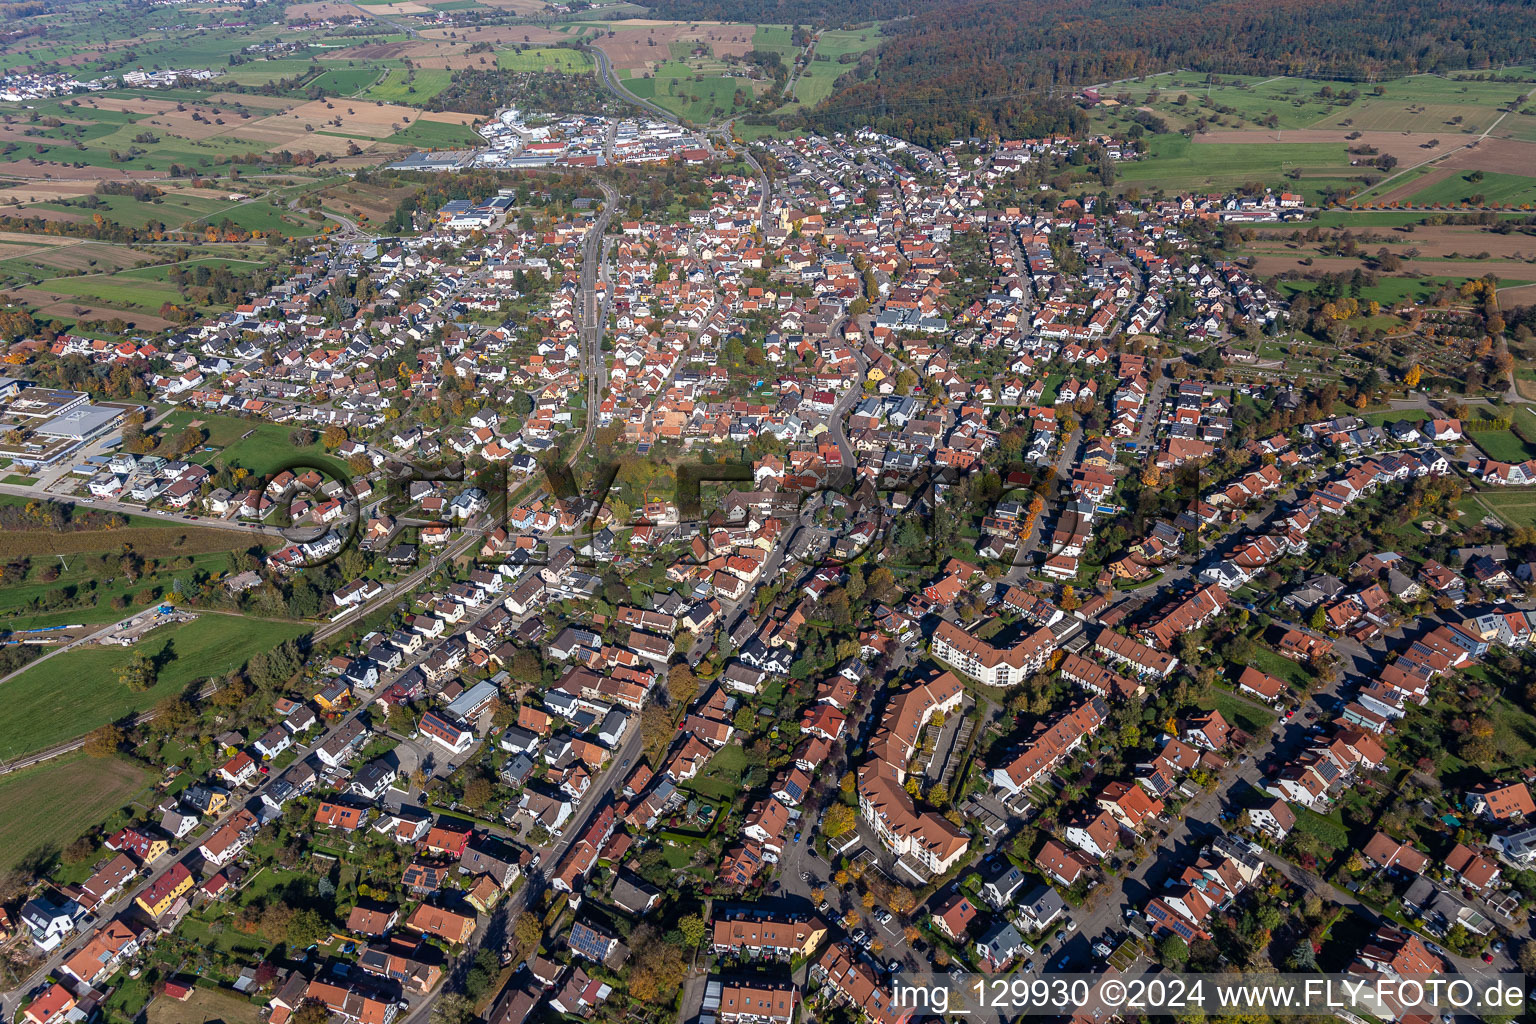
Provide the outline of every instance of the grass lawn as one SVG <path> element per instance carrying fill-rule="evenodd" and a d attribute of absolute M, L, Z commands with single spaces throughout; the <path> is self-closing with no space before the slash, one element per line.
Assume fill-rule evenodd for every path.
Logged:
<path fill-rule="evenodd" d="M 207 613 L 193 622 L 162 628 L 151 633 L 134 648 L 95 646 L 69 651 L 33 666 L 0 687 L 10 712 L 0 724 L 0 757 L 12 758 L 70 740 L 125 715 L 146 710 L 163 698 L 175 695 L 194 682 L 242 667 L 251 655 L 309 631 L 309 625 L 235 618 Z M 161 670 L 157 684 L 146 692 L 133 692 L 119 681 L 119 674 L 138 648 L 156 658 L 173 656 Z"/>
<path fill-rule="evenodd" d="M 479 144 L 483 139 L 472 129 L 463 125 L 417 120 L 402 130 L 388 137 L 385 142 L 406 145 L 427 149 L 460 148 Z"/>
<path fill-rule="evenodd" d="M 1536 494 L 1515 488 L 1492 488 L 1477 492 L 1473 507 L 1476 518 L 1481 518 L 1482 509 L 1477 506 L 1478 501 L 1512 526 L 1536 526 Z"/>
<path fill-rule="evenodd" d="M 1404 409 L 1402 410 L 1388 410 L 1368 414 L 1362 417 L 1369 424 L 1380 426 L 1405 420 L 1410 422 L 1418 423 L 1427 421 L 1434 417 L 1430 411 L 1422 409 Z"/>
<path fill-rule="evenodd" d="M 562 47 L 539 47 L 519 50 L 503 50 L 497 54 L 497 65 L 501 70 L 542 72 L 547 70 L 571 73 L 585 73 L 593 70 L 594 66 L 591 56 L 584 51 Z"/>
<path fill-rule="evenodd" d="M 40 847 L 71 841 L 77 835 L 105 820 L 110 813 L 130 802 L 151 781 L 148 772 L 120 758 L 98 759 L 75 753 L 0 777 L 0 870 L 10 870 Z"/>
<path fill-rule="evenodd" d="M 445 69 L 394 69 L 379 83 L 362 94 L 365 98 L 409 105 L 420 105 L 447 88 L 451 78 L 451 72 Z"/>
<path fill-rule="evenodd" d="M 1218 711 L 1230 723 L 1254 736 L 1261 736 L 1268 730 L 1275 720 L 1275 715 L 1231 694 L 1216 692 L 1209 699 L 1208 703 Z"/>
<path fill-rule="evenodd" d="M 202 217 L 232 205 L 228 202 L 201 195 L 187 195 L 170 192 L 153 201 L 142 202 L 129 196 L 107 196 L 93 197 L 103 206 L 99 211 L 104 218 L 131 227 L 142 228 L 153 222 L 160 222 L 172 228 L 180 228 L 189 220 Z M 88 216 L 98 211 L 58 202 L 37 203 L 36 208 L 58 210 Z"/>
<path fill-rule="evenodd" d="M 1350 848 L 1348 832 L 1340 819 L 1336 810 L 1330 815 L 1323 815 L 1292 802 L 1290 806 L 1296 817 L 1296 829 L 1316 837 L 1322 845 L 1337 852 Z"/>
<path fill-rule="evenodd" d="M 839 57 L 849 54 L 860 54 L 877 46 L 880 40 L 878 27 L 858 30 L 830 30 L 823 32 L 817 43 L 813 59 L 796 80 L 793 101 L 785 107 L 813 106 L 829 96 L 838 77 L 848 72 L 854 65 L 839 62 Z"/>
<path fill-rule="evenodd" d="M 1502 763 L 1512 766 L 1529 766 L 1536 762 L 1536 716 L 1505 698 L 1501 698 L 1488 709 L 1494 725 L 1494 740 Z"/>
<path fill-rule="evenodd" d="M 311 88 L 317 88 L 329 95 L 351 96 L 373 83 L 379 76 L 382 69 L 374 67 L 331 67 L 307 85 Z"/>
<path fill-rule="evenodd" d="M 76 297 L 127 310 L 140 309 L 147 311 L 158 311 L 165 302 L 182 302 L 180 292 L 171 285 L 148 281 L 127 282 L 117 279 L 115 275 L 101 275 L 59 278 L 43 281 L 38 287 L 44 290 Z"/>
<path fill-rule="evenodd" d="M 0 613 L 9 629 L 27 629 L 55 625 L 114 621 L 171 595 L 176 576 L 188 582 L 194 572 L 201 571 L 216 577 L 231 569 L 230 551 L 250 547 L 251 539 L 230 531 L 219 531 L 229 533 L 223 548 L 190 556 L 191 568 L 177 570 L 167 564 L 132 581 L 117 568 L 117 550 L 94 552 L 107 558 L 106 565 L 89 554 L 58 559 L 47 555 L 36 556 L 37 564 L 68 567 L 56 581 L 44 581 L 35 574 L 30 581 L 15 584 L 0 590 Z M 113 607 L 112 601 L 121 596 L 127 603 L 120 609 Z M 47 552 L 47 547 L 38 547 L 37 552 Z"/>
<path fill-rule="evenodd" d="M 699 73 L 688 62 L 671 60 L 658 65 L 652 77 L 633 77 L 625 81 L 625 87 L 639 98 L 652 100 L 690 122 L 703 123 L 714 117 L 731 113 L 736 110 L 735 95 L 740 89 L 750 101 L 753 83 L 745 79 L 726 77 L 704 73 L 701 82 L 693 79 Z"/>
<path fill-rule="evenodd" d="M 777 52 L 783 57 L 786 65 L 790 64 L 794 55 L 798 54 L 799 48 L 794 44 L 791 26 L 758 24 L 755 29 L 752 39 L 752 45 L 754 49 Z"/>
<path fill-rule="evenodd" d="M 1519 463 L 1536 456 L 1536 452 L 1509 429 L 1500 430 L 1468 430 L 1467 435 L 1474 445 L 1485 453 L 1489 458 L 1504 462 Z"/>
<path fill-rule="evenodd" d="M 1290 77 L 1221 75 L 1221 84 L 1212 86 L 1206 73 L 1182 70 L 1114 84 L 1109 94 L 1129 97 L 1128 109 L 1148 106 L 1177 129 L 1188 125 L 1201 116 L 1213 119 L 1217 130 L 1273 128 L 1286 129 L 1303 128 L 1433 132 L 1450 138 L 1492 122 L 1501 107 L 1530 87 L 1519 82 L 1454 80 L 1432 74 L 1416 75 L 1383 83 L 1381 96 L 1350 82 L 1330 82 Z M 1118 122 L 1124 115 L 1120 111 L 1097 110 L 1094 117 Z M 1332 98 L 1320 95 L 1323 86 L 1332 88 Z M 1346 96 L 1354 88 L 1362 94 L 1352 101 Z M 1510 123 L 1507 119 L 1498 132 L 1502 135 Z M 1450 119 L 1459 116 L 1462 121 L 1452 124 Z"/>
<path fill-rule="evenodd" d="M 229 269 L 236 273 L 248 272 L 264 265 L 264 261 L 254 260 L 211 257 L 175 263 L 163 263 L 115 272 L 117 277 L 135 280 L 158 281 L 168 281 L 171 271 L 178 267 L 186 269 L 202 266 L 207 267 L 210 271 L 221 268 Z"/>
<path fill-rule="evenodd" d="M 1151 137 L 1151 154 L 1147 159 L 1117 164 L 1117 175 L 1124 184 L 1158 187 L 1171 191 L 1190 188 L 1235 186 L 1250 180 L 1279 180 L 1287 170 L 1300 168 L 1305 176 L 1294 186 L 1304 192 L 1315 193 L 1320 182 L 1319 171 L 1347 178 L 1351 171 L 1344 143 L 1287 143 L 1263 144 L 1221 143 L 1197 144 L 1178 134 L 1164 134 Z"/>
<path fill-rule="evenodd" d="M 1252 662 L 1255 667 L 1290 684 L 1304 687 L 1310 684 L 1314 678 L 1313 674 L 1304 666 L 1269 649 L 1261 644 L 1255 643 L 1253 651 Z"/>
<path fill-rule="evenodd" d="M 1429 185 L 1413 194 L 1408 201 L 1421 206 L 1437 203 L 1456 204 L 1467 202 L 1477 206 L 1495 203 L 1514 205 L 1536 201 L 1536 177 L 1490 172 L 1485 172 L 1479 181 L 1469 180 L 1477 171 L 1454 175 Z"/>
<path fill-rule="evenodd" d="M 250 231 L 256 231 L 288 237 L 313 235 L 319 231 L 321 224 L 302 220 L 300 214 L 291 214 L 268 200 L 256 200 L 241 204 L 211 217 L 207 223 L 220 227 L 227 222 Z"/>
<path fill-rule="evenodd" d="M 739 121 L 733 124 L 733 129 L 736 136 L 747 142 L 751 142 L 766 138 L 778 139 L 784 136 L 784 130 L 772 125 L 751 125 Z"/>
<path fill-rule="evenodd" d="M 1360 297 L 1362 301 L 1374 299 L 1386 306 L 1402 301 L 1427 302 L 1444 284 L 1461 285 L 1465 279 L 1439 276 L 1415 277 L 1378 276 L 1377 285 L 1364 287 Z M 1317 286 L 1315 281 L 1282 281 L 1280 287 L 1288 296 L 1301 291 L 1310 291 Z M 1318 269 L 1331 270 L 1343 269 L 1344 260 L 1332 266 L 1326 258 L 1315 261 Z M 1501 285 L 1507 287 L 1526 282 L 1517 280 L 1500 280 Z"/>
<path fill-rule="evenodd" d="M 748 764 L 745 750 L 738 744 L 727 744 L 712 757 L 703 773 L 683 787 L 710 800 L 729 800 L 742 790 L 742 775 Z"/>
<path fill-rule="evenodd" d="M 222 416 L 199 414 L 179 409 L 156 425 L 154 432 L 163 438 L 173 438 L 194 421 L 200 421 L 208 436 L 202 449 L 194 450 L 188 458 L 206 464 L 221 455 L 229 465 L 239 466 L 261 475 L 270 474 L 299 460 L 306 460 L 345 471 L 346 467 L 317 443 L 301 448 L 294 446 L 288 438 L 293 429 L 282 425 Z"/>

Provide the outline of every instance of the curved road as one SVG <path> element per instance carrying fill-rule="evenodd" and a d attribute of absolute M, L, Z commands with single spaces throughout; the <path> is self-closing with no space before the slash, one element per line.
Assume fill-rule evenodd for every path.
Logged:
<path fill-rule="evenodd" d="M 598 47 L 585 47 L 586 51 L 593 55 L 596 62 L 599 80 L 613 93 L 619 98 L 641 108 L 663 120 L 678 124 L 682 123 L 676 115 L 651 101 L 640 98 L 622 86 L 616 76 L 607 55 Z"/>

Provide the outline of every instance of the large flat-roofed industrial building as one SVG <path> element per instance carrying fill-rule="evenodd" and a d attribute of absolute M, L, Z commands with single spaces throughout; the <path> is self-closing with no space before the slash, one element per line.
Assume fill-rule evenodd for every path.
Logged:
<path fill-rule="evenodd" d="M 102 435 L 122 422 L 127 410 L 119 406 L 93 405 L 88 404 L 53 417 L 37 428 L 37 434 L 47 437 L 55 437 L 68 440 L 87 441 Z"/>
<path fill-rule="evenodd" d="M 33 470 L 46 469 L 68 458 L 87 444 L 120 426 L 132 406 L 92 404 L 89 394 L 82 392 L 31 386 L 24 381 L 6 378 L 0 381 L 0 457 L 7 457 L 19 468 Z"/>

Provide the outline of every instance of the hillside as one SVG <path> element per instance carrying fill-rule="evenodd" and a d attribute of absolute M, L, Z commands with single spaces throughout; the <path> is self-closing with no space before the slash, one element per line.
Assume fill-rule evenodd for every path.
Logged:
<path fill-rule="evenodd" d="M 821 129 L 838 130 L 869 124 L 918 141 L 936 142 L 967 134 L 1027 135 L 1081 128 L 1084 123 L 1069 98 L 1078 87 L 1181 67 L 1222 74 L 1297 75 L 1373 82 L 1415 72 L 1475 69 L 1528 59 L 1524 42 L 1536 31 L 1536 8 L 1517 0 L 1494 0 L 1470 6 L 1445 0 L 1407 0 L 1389 5 L 1357 0 L 1245 0 L 1238 2 L 1199 0 L 1047 0 L 1029 5 L 1025 18 L 1018 4 L 1004 0 L 930 3 L 913 16 L 887 23 L 877 58 L 860 62 L 810 117 Z M 864 13 L 864 4 L 831 5 L 819 23 L 832 24 L 849 10 Z M 869 15 L 889 18 L 903 13 L 899 0 Z M 765 13 L 780 5 L 763 3 Z"/>

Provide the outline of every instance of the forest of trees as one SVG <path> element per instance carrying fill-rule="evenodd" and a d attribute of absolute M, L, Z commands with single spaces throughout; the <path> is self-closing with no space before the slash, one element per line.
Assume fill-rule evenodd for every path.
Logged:
<path fill-rule="evenodd" d="M 940 0 L 886 25 L 879 62 L 862 61 L 839 81 L 836 92 L 808 117 L 821 130 L 845 130 L 867 124 L 916 141 L 934 143 L 965 135 L 1025 136 L 1084 128 L 1083 112 L 1070 99 L 1081 86 L 1184 67 L 1213 73 L 1288 74 L 1366 81 L 1419 72 L 1480 68 L 1526 59 L 1525 42 L 1536 30 L 1536 8 L 1518 0 L 1490 0 L 1472 6 L 1448 0 L 1404 0 L 1391 4 L 1349 0 L 1039 0 L 1024 18 L 1013 0 Z M 796 0 L 756 0 L 732 5 L 731 18 L 766 22 L 804 17 L 821 26 L 909 13 L 907 0 L 852 0 L 816 5 L 813 11 L 791 15 Z M 670 16 L 707 17 L 722 13 L 716 0 L 663 0 L 657 11 Z"/>
<path fill-rule="evenodd" d="M 932 0 L 922 3 L 912 0 L 744 0 L 657 0 L 646 4 L 653 17 L 683 20 L 710 20 L 744 22 L 760 24 L 799 24 L 836 27 L 910 15 L 934 5 Z M 1022 13 L 1016 4 L 1013 9 L 1015 18 Z"/>

